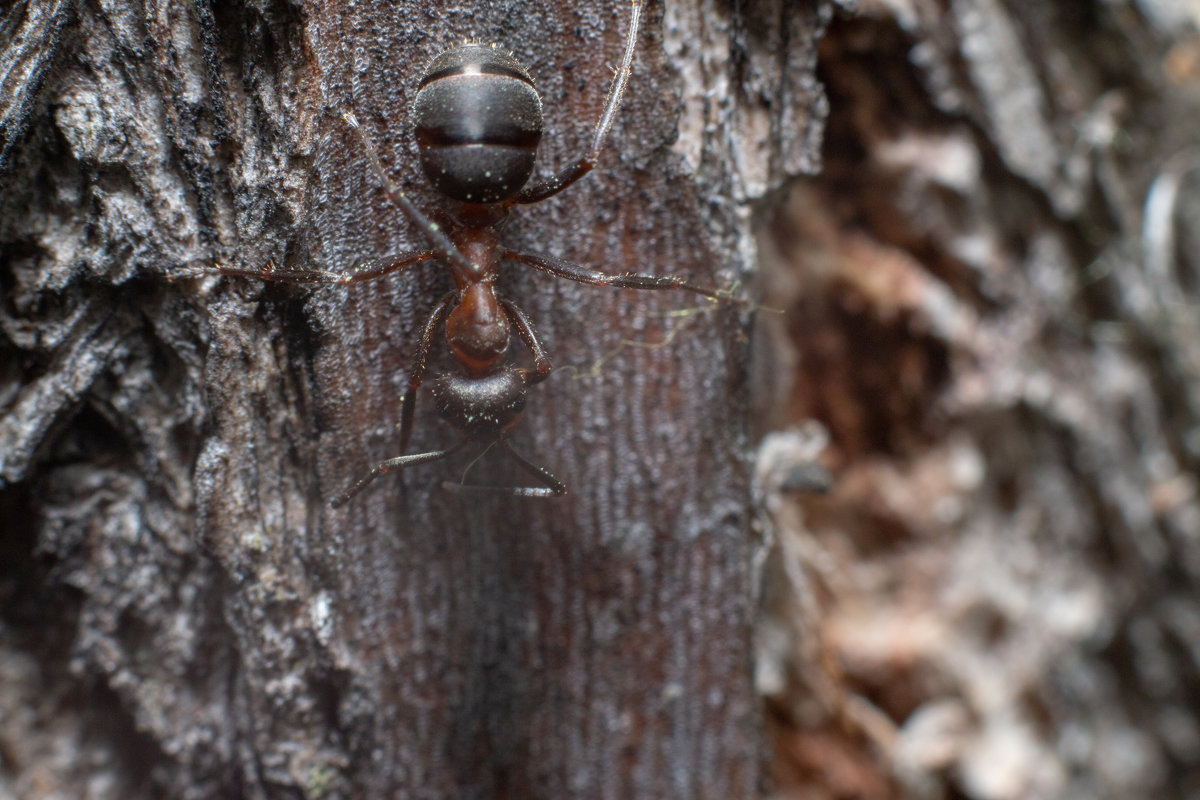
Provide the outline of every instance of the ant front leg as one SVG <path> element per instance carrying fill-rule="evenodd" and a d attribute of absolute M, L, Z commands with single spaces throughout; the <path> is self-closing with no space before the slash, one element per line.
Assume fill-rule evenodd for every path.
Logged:
<path fill-rule="evenodd" d="M 554 276 L 594 286 L 606 286 L 645 290 L 677 290 L 690 292 L 719 301 L 729 301 L 731 297 L 716 290 L 696 285 L 674 276 L 657 276 L 634 273 L 613 275 L 554 257 L 509 251 L 503 251 L 502 258 L 521 262 Z"/>
<path fill-rule="evenodd" d="M 545 349 L 535 331 L 529 318 L 514 304 L 506 300 L 500 300 L 506 316 L 516 329 L 518 334 L 533 356 L 535 368 L 533 374 L 528 377 L 528 384 L 532 385 L 540 382 L 549 376 L 552 370 L 552 365 Z"/>
<path fill-rule="evenodd" d="M 595 128 L 591 147 L 579 160 L 562 170 L 554 177 L 525 188 L 514 198 L 508 201 L 506 205 L 536 203 L 556 194 L 580 179 L 593 169 L 598 159 L 604 140 L 612 126 L 631 75 L 635 47 L 642 9 L 642 0 L 633 0 L 631 17 L 622 60 L 606 99 L 605 105 Z"/>
<path fill-rule="evenodd" d="M 375 259 L 362 262 L 350 271 L 345 273 L 322 270 L 301 270 L 268 268 L 263 270 L 216 266 L 212 270 L 223 275 L 255 278 L 268 281 L 301 284 L 351 284 L 373 280 L 434 258 L 433 251 L 418 251 L 381 259 Z"/>
<path fill-rule="evenodd" d="M 534 477 L 543 486 L 535 487 L 512 487 L 468 484 L 446 481 L 442 483 L 443 488 L 461 493 L 470 492 L 485 492 L 520 497 L 552 497 L 566 495 L 567 487 L 545 468 L 533 463 L 519 454 L 507 440 L 505 435 L 495 442 L 508 453 L 522 469 Z"/>
<path fill-rule="evenodd" d="M 544 497 L 565 495 L 567 491 L 566 486 L 544 467 L 537 465 L 520 455 L 509 443 L 506 438 L 501 438 L 498 443 L 524 470 L 536 478 L 545 487 L 518 487 L 513 490 L 514 495 L 529 497 Z"/>
<path fill-rule="evenodd" d="M 428 354 L 437 331 L 449 310 L 456 301 L 457 294 L 452 291 L 443 296 L 438 305 L 430 315 L 421 336 L 412 369 L 409 376 L 408 387 L 401 401 L 401 417 L 400 448 L 401 454 L 407 450 L 413 430 L 416 397 L 423 380 L 427 365 Z"/>
<path fill-rule="evenodd" d="M 466 439 L 448 449 L 413 455 L 401 456 L 381 462 L 330 503 L 332 508 L 339 508 L 351 499 L 382 474 L 400 470 L 409 466 L 429 463 L 443 459 L 449 456 L 466 444 Z"/>
<path fill-rule="evenodd" d="M 402 400 L 400 444 L 401 453 L 407 450 L 412 432 L 417 392 L 422 383 L 426 370 L 428 353 L 437 330 L 456 299 L 456 293 L 450 292 L 444 296 L 428 319 L 419 342 L 416 356 L 410 376 L 408 388 Z M 332 507 L 337 508 L 344 504 L 382 474 L 418 464 L 428 463 L 447 457 L 465 444 L 465 440 L 446 450 L 414 455 L 403 455 L 380 463 L 343 493 L 331 502 Z"/>

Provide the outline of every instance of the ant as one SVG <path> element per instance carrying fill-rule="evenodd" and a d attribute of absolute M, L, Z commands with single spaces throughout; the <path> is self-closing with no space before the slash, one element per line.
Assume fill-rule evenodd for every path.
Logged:
<path fill-rule="evenodd" d="M 443 52 L 432 61 L 421 78 L 413 108 L 420 163 L 433 188 L 455 204 L 445 227 L 426 216 L 386 174 L 378 153 L 352 113 L 342 113 L 343 120 L 358 134 L 371 165 L 389 198 L 424 236 L 428 249 L 361 263 L 350 272 L 216 267 L 218 273 L 294 283 L 351 284 L 377 279 L 434 258 L 449 267 L 456 288 L 441 298 L 425 324 L 401 409 L 400 452 L 406 452 L 412 434 L 416 394 L 425 380 L 429 350 L 440 327 L 460 370 L 434 376 L 431 389 L 439 415 L 465 436 L 449 449 L 400 456 L 381 462 L 331 502 L 334 508 L 343 505 L 381 474 L 443 459 L 470 443 L 498 445 L 541 485 L 522 487 L 487 487 L 445 483 L 446 488 L 498 490 L 515 496 L 546 497 L 566 494 L 566 487 L 547 470 L 520 456 L 508 442 L 508 430 L 520 418 L 528 388 L 548 378 L 553 366 L 528 317 L 512 302 L 497 296 L 494 286 L 502 261 L 518 261 L 548 274 L 590 285 L 653 290 L 684 290 L 720 301 L 728 296 L 677 278 L 632 273 L 613 275 L 549 256 L 513 251 L 501 246 L 496 228 L 513 206 L 538 203 L 569 187 L 593 169 L 629 81 L 643 0 L 634 0 L 622 58 L 586 154 L 553 176 L 528 186 L 543 128 L 542 104 L 528 71 L 509 54 L 481 44 L 465 44 Z M 533 357 L 533 368 L 501 363 L 514 329 Z"/>

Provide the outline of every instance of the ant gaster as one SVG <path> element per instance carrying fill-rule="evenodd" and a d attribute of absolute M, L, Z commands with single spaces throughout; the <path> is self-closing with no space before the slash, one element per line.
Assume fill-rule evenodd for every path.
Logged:
<path fill-rule="evenodd" d="M 416 394 L 425 379 L 429 350 L 440 327 L 460 369 L 433 377 L 433 398 L 440 416 L 466 436 L 449 449 L 396 457 L 380 463 L 331 503 L 340 507 L 382 473 L 443 459 L 470 442 L 499 446 L 541 485 L 534 487 L 478 487 L 446 483 L 447 488 L 499 490 L 516 496 L 543 497 L 565 494 L 567 488 L 547 470 L 523 458 L 507 442 L 507 432 L 523 411 L 527 389 L 550 375 L 552 365 L 528 317 L 512 302 L 497 296 L 494 286 L 502 261 L 517 261 L 549 274 L 590 285 L 640 289 L 685 290 L 718 300 L 722 294 L 675 278 L 636 274 L 612 275 L 552 257 L 509 250 L 500 245 L 496 227 L 513 206 L 545 201 L 592 170 L 629 81 L 643 2 L 634 0 L 623 56 L 586 154 L 553 176 L 528 186 L 543 128 L 542 104 L 527 70 L 510 55 L 489 46 L 467 43 L 436 56 L 421 78 L 413 110 L 421 167 L 435 190 L 456 203 L 446 228 L 428 218 L 386 174 L 376 150 L 352 113 L 341 115 L 360 138 L 373 169 L 391 200 L 423 234 L 429 249 L 364 262 L 348 273 L 308 270 L 217 268 L 220 273 L 287 282 L 349 284 L 377 279 L 433 258 L 449 266 L 456 288 L 441 299 L 424 326 L 401 409 L 400 452 L 406 452 L 412 434 Z M 533 369 L 501 362 L 514 330 L 533 356 Z"/>

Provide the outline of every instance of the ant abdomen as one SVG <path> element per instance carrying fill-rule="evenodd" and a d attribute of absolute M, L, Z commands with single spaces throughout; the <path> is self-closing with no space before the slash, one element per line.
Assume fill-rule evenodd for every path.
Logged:
<path fill-rule="evenodd" d="M 422 167 L 428 179 L 440 193 L 463 202 L 486 204 L 503 201 L 517 194 L 532 174 L 537 147 L 543 130 L 542 104 L 527 70 L 508 54 L 489 46 L 468 44 L 448 50 L 433 60 L 421 80 L 413 109 L 416 136 Z"/>

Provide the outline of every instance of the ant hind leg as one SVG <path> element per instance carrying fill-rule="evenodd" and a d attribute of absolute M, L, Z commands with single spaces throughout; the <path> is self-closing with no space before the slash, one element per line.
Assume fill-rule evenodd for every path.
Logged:
<path fill-rule="evenodd" d="M 634 53 L 644 0 L 632 0 L 632 11 L 621 62 L 611 86 L 599 119 L 594 130 L 591 146 L 585 154 L 553 176 L 523 189 L 517 196 L 508 201 L 505 205 L 537 203 L 556 194 L 588 174 L 596 164 L 605 139 L 615 119 L 624 93 L 631 77 Z"/>

